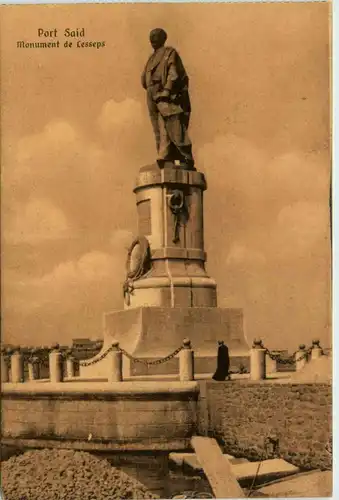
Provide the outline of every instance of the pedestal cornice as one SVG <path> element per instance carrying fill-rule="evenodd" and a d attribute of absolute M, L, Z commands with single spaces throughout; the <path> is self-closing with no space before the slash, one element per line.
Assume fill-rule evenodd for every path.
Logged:
<path fill-rule="evenodd" d="M 140 169 L 139 174 L 136 180 L 134 191 L 136 193 L 142 189 L 147 187 L 167 184 L 170 185 L 185 185 L 193 187 L 198 187 L 203 191 L 207 189 L 207 185 L 205 177 L 203 173 L 195 171 L 184 170 L 178 167 L 166 167 L 161 169 L 155 164 L 144 167 Z"/>

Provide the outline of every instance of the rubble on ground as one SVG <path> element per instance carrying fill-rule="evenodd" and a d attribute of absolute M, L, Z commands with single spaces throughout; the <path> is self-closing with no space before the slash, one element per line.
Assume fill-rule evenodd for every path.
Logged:
<path fill-rule="evenodd" d="M 63 499 L 82 500 L 140 499 L 152 499 L 158 497 L 147 490 L 143 485 L 116 468 L 111 466 L 107 460 L 98 458 L 86 452 L 68 450 L 45 449 L 30 451 L 18 456 L 14 456 L 1 463 L 2 487 L 6 500 L 59 500 Z"/>

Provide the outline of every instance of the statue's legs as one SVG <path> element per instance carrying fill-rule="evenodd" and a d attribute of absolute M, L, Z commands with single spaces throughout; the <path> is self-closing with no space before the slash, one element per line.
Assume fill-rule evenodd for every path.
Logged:
<path fill-rule="evenodd" d="M 165 161 L 173 161 L 178 158 L 178 154 L 174 145 L 171 141 L 167 131 L 166 126 L 164 119 L 158 111 L 156 106 L 149 106 L 149 112 L 155 138 L 159 164 Z"/>
<path fill-rule="evenodd" d="M 177 150 L 176 154 L 176 158 L 185 163 L 190 167 L 193 167 L 194 161 L 192 151 L 192 144 L 189 137 L 187 132 L 190 113 L 184 113 L 182 114 L 169 116 L 164 119 L 164 124 L 169 142 L 174 145 L 175 149 Z"/>
<path fill-rule="evenodd" d="M 175 159 L 174 154 L 175 152 L 166 128 L 165 120 L 159 112 L 158 117 L 159 138 L 158 157 L 158 161 L 174 161 Z"/>
<path fill-rule="evenodd" d="M 150 118 L 154 133 L 155 138 L 159 164 L 166 161 L 174 162 L 176 160 L 184 162 L 188 168 L 193 168 L 194 162 L 192 152 L 192 145 L 187 132 L 190 116 L 189 112 L 173 115 L 165 118 L 160 114 L 156 105 L 149 94 L 147 99 Z"/>

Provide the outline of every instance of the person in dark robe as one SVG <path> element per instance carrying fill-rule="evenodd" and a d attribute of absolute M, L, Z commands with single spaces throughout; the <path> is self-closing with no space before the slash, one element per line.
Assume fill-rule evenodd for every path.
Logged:
<path fill-rule="evenodd" d="M 228 347 L 224 344 L 224 341 L 218 341 L 218 345 L 219 345 L 218 349 L 217 360 L 217 368 L 212 378 L 217 381 L 225 381 L 226 379 L 229 375 L 229 368 L 230 364 L 229 353 Z"/>
<path fill-rule="evenodd" d="M 161 168 L 167 161 L 172 162 L 178 161 L 183 168 L 190 170 L 195 170 L 192 152 L 192 144 L 188 135 L 188 128 L 191 110 L 188 88 L 189 79 L 181 59 L 177 51 L 173 48 L 165 45 L 167 34 L 162 28 L 156 28 L 150 32 L 150 42 L 154 52 L 149 58 L 141 77 L 143 87 L 146 91 L 149 113 L 155 136 L 158 156 L 157 162 Z"/>

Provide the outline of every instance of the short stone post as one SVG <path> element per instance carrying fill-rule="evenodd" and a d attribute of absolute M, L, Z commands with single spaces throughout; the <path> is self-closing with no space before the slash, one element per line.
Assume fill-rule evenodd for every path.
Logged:
<path fill-rule="evenodd" d="M 266 373 L 276 373 L 277 371 L 277 361 L 276 359 L 272 359 L 268 353 L 266 353 L 265 357 L 266 369 Z"/>
<path fill-rule="evenodd" d="M 5 349 L 3 348 L 1 348 L 1 381 L 2 383 L 6 383 L 9 382 L 9 368 L 7 354 Z"/>
<path fill-rule="evenodd" d="M 19 347 L 17 347 L 11 357 L 11 377 L 12 383 L 23 383 L 24 381 L 24 360 L 22 352 L 21 352 Z"/>
<path fill-rule="evenodd" d="M 250 358 L 251 362 L 250 375 L 251 380 L 262 380 L 266 378 L 266 349 L 264 348 L 261 340 L 254 340 L 251 351 Z"/>
<path fill-rule="evenodd" d="M 36 354 L 37 350 L 33 348 L 31 357 L 28 360 L 28 377 L 30 381 L 36 380 L 40 378 L 40 373 L 39 358 Z"/>
<path fill-rule="evenodd" d="M 323 354 L 323 351 L 320 345 L 320 341 L 318 340 L 314 340 L 312 341 L 311 360 L 319 359 Z"/>
<path fill-rule="evenodd" d="M 308 359 L 308 355 L 307 353 L 305 344 L 300 344 L 298 350 L 296 351 L 295 358 L 296 371 L 298 371 L 302 370 L 307 363 Z"/>
<path fill-rule="evenodd" d="M 75 359 L 72 354 L 72 352 L 71 350 L 66 352 L 66 373 L 68 378 L 73 378 L 75 375 Z"/>
<path fill-rule="evenodd" d="M 111 350 L 107 353 L 108 363 L 108 375 L 107 373 L 108 382 L 120 382 L 123 380 L 122 369 L 122 351 L 120 350 L 119 343 L 114 340 L 111 345 Z"/>
<path fill-rule="evenodd" d="M 183 344 L 183 348 L 179 354 L 179 378 L 181 382 L 190 381 L 194 380 L 194 352 L 191 347 L 191 343 L 189 339 L 184 339 Z"/>
<path fill-rule="evenodd" d="M 49 377 L 51 383 L 56 383 L 63 382 L 63 361 L 62 354 L 59 349 L 59 344 L 54 344 L 49 354 Z"/>

